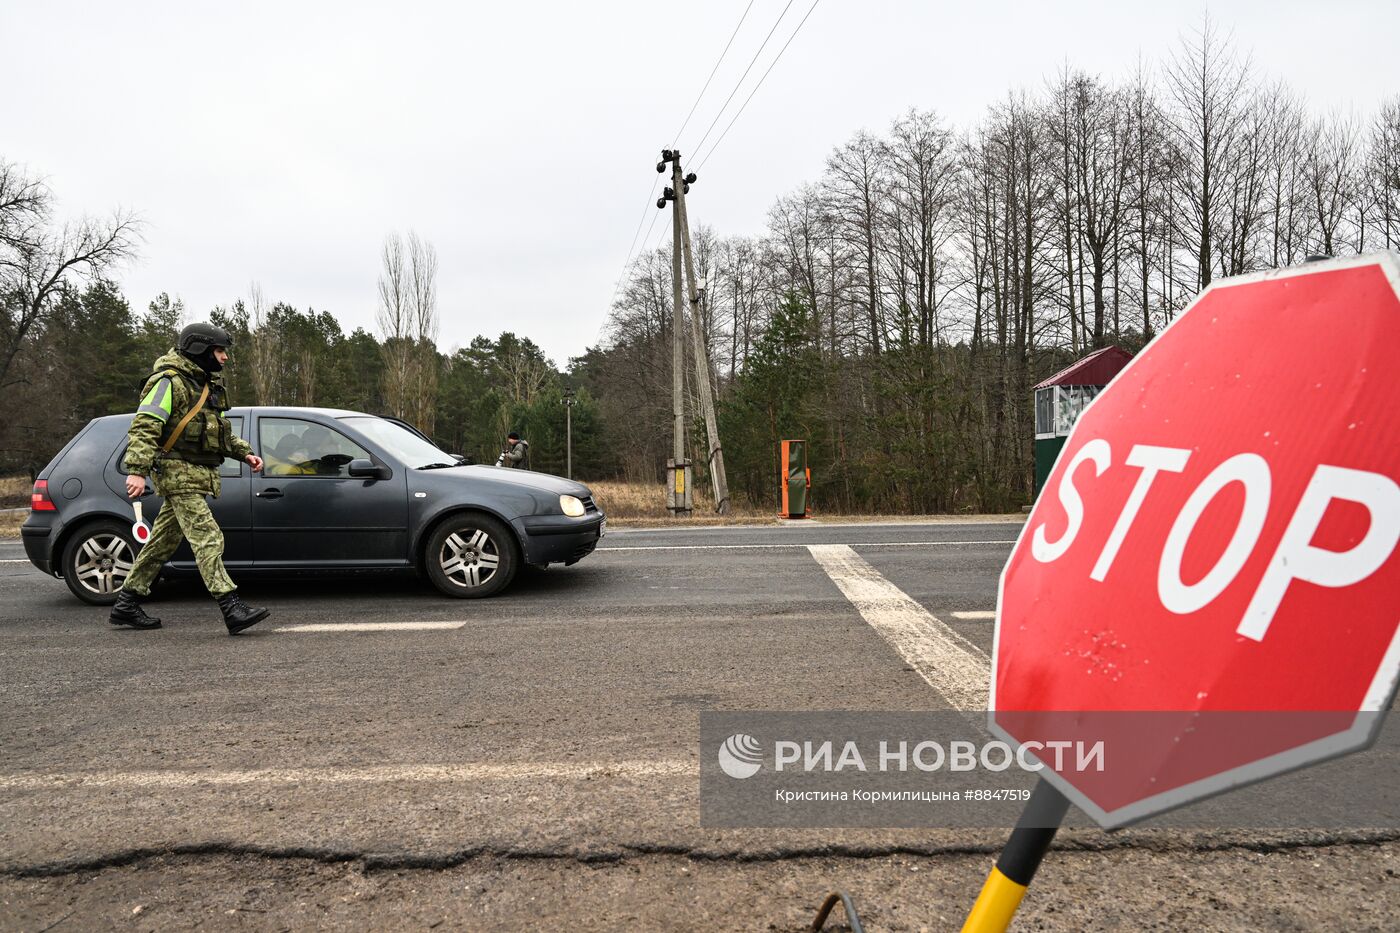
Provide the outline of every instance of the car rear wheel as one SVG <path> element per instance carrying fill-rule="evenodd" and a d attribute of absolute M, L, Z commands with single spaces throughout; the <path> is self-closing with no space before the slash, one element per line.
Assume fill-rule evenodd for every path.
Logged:
<path fill-rule="evenodd" d="M 71 592 L 84 602 L 95 605 L 110 605 L 116 601 L 117 594 L 132 569 L 136 555 L 136 546 L 130 534 L 129 527 L 114 521 L 101 521 L 80 528 L 67 543 L 62 560 L 63 577 Z"/>
<path fill-rule="evenodd" d="M 433 585 L 445 595 L 458 598 L 480 598 L 494 595 L 504 589 L 514 577 L 520 564 L 514 537 L 508 528 L 498 520 L 486 515 L 470 513 L 448 519 L 432 535 L 426 548 L 424 568 Z"/>

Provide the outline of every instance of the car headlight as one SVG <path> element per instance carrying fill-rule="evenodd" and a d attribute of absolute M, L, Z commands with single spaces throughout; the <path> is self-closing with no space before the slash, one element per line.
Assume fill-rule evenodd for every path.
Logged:
<path fill-rule="evenodd" d="M 585 508 L 583 503 L 579 498 L 568 495 L 561 495 L 559 498 L 560 507 L 565 515 L 573 517 L 582 517 L 585 513 Z"/>

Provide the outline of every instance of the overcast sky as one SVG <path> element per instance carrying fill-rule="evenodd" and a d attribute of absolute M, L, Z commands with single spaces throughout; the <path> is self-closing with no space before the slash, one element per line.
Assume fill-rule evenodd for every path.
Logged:
<path fill-rule="evenodd" d="M 441 347 L 508 330 L 534 339 L 560 365 L 599 340 L 614 287 L 643 213 L 658 151 L 672 139 L 749 1 L 458 3 L 24 3 L 0 0 L 1 156 L 46 175 L 68 214 L 133 207 L 148 223 L 141 257 L 117 277 L 138 310 L 163 290 L 182 297 L 193 319 L 260 286 L 268 299 L 333 312 L 347 329 L 373 326 L 379 249 L 387 232 L 415 230 L 440 252 Z M 1206 10 L 1201 2 L 945 2 L 822 0 L 704 170 L 689 200 L 691 219 L 727 234 L 755 234 L 776 195 L 819 176 L 828 151 L 861 127 L 878 132 L 909 106 L 934 110 L 965 127 L 1014 88 L 1038 89 L 1065 61 L 1111 79 L 1129 73 L 1139 58 L 1158 63 Z M 1266 76 L 1284 79 L 1319 111 L 1336 109 L 1368 119 L 1381 99 L 1400 91 L 1394 0 L 1329 4 L 1273 1 L 1211 3 L 1211 15 Z M 679 144 L 689 155 L 788 0 L 757 0 Z M 711 138 L 715 138 L 812 3 L 795 0 Z"/>

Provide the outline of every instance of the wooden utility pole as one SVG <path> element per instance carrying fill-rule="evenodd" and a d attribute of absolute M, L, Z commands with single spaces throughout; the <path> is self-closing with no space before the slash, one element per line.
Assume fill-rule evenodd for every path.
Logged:
<path fill-rule="evenodd" d="M 668 473 L 668 497 L 673 515 L 689 515 L 691 510 L 687 507 L 690 499 L 685 443 L 684 379 L 684 309 L 682 302 L 681 235 L 679 223 L 673 223 L 672 276 L 673 280 L 672 329 L 673 413 L 673 456 Z"/>
<path fill-rule="evenodd" d="M 708 465 L 717 513 L 728 515 L 730 504 L 722 447 L 719 436 L 710 376 L 708 353 L 701 302 L 702 294 L 696 278 L 690 234 L 684 198 L 688 185 L 695 180 L 695 175 L 685 176 L 682 170 L 679 152 L 675 152 L 672 162 L 672 175 L 674 194 L 674 225 L 677 229 L 688 283 L 689 305 L 697 390 L 706 427 L 708 446 Z"/>
<path fill-rule="evenodd" d="M 679 462 L 685 458 L 684 370 L 684 316 L 682 300 L 681 235 L 679 223 L 673 223 L 672 273 L 673 277 L 672 336 L 673 402 L 673 458 Z"/>

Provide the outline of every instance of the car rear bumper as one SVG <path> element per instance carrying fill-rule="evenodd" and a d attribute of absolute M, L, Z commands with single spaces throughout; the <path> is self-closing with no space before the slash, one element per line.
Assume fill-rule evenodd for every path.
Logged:
<path fill-rule="evenodd" d="M 38 569 L 47 574 L 55 573 L 52 549 L 54 527 L 46 525 L 36 526 L 25 523 L 20 529 L 26 556 Z"/>

